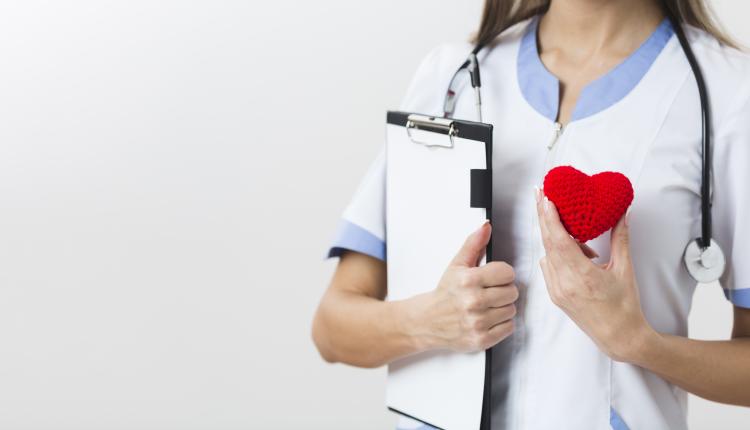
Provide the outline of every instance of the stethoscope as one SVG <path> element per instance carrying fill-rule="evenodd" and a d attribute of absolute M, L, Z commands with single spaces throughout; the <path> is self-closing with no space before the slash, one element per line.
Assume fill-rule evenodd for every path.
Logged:
<path fill-rule="evenodd" d="M 684 257 L 684 262 L 688 272 L 698 283 L 706 283 L 718 280 L 724 272 L 726 264 L 725 256 L 719 245 L 712 237 L 712 197 L 711 180 L 712 176 L 711 147 L 712 128 L 709 101 L 704 78 L 693 51 L 690 46 L 682 27 L 670 13 L 669 18 L 682 49 L 688 61 L 697 84 L 700 99 L 702 119 L 702 168 L 700 193 L 701 199 L 701 236 L 690 241 L 685 248 Z M 454 112 L 458 91 L 457 87 L 459 74 L 464 70 L 468 71 L 471 85 L 474 90 L 478 121 L 482 121 L 481 83 L 479 65 L 477 54 L 484 48 L 484 44 L 479 44 L 472 50 L 467 59 L 455 73 L 449 85 L 444 102 L 444 114 L 446 118 L 451 118 Z"/>

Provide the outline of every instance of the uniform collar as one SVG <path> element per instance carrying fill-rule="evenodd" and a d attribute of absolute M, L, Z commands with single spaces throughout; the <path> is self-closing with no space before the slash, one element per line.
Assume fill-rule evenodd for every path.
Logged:
<path fill-rule="evenodd" d="M 626 59 L 604 75 L 593 81 L 582 89 L 570 120 L 573 121 L 593 115 L 610 107 L 626 96 L 638 83 L 646 73 L 674 33 L 670 22 L 666 17 L 657 28 L 641 46 Z M 557 120 L 559 104 L 559 80 L 545 67 L 540 58 L 537 45 L 537 32 L 539 16 L 535 16 L 530 22 L 521 40 L 517 63 L 517 72 L 520 89 L 528 103 L 538 112 L 552 121 Z"/>

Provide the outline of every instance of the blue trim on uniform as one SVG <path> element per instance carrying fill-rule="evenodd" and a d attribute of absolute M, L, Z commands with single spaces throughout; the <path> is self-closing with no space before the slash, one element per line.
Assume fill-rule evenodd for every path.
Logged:
<path fill-rule="evenodd" d="M 626 423 L 622 419 L 616 411 L 612 408 L 610 408 L 610 423 L 612 430 L 630 430 Z M 424 424 L 414 429 L 407 429 L 410 430 L 435 430 L 435 428 Z M 396 430 L 408 430 L 406 429 L 402 429 L 396 426 Z"/>
<path fill-rule="evenodd" d="M 742 289 L 723 289 L 725 295 L 727 299 L 731 301 L 735 306 L 746 308 L 750 308 L 750 288 L 744 288 Z"/>
<path fill-rule="evenodd" d="M 425 424 L 413 429 L 404 429 L 397 427 L 396 430 L 436 430 L 435 427 L 430 426 Z"/>
<path fill-rule="evenodd" d="M 671 23 L 665 18 L 657 28 L 641 46 L 621 63 L 604 75 L 588 84 L 582 89 L 571 117 L 571 121 L 582 119 L 602 111 L 615 104 L 623 98 L 639 83 L 674 33 Z M 531 106 L 541 114 L 552 121 L 556 121 L 558 116 L 560 87 L 559 80 L 545 67 L 540 58 L 537 43 L 537 32 L 539 16 L 535 16 L 532 20 L 521 40 L 517 63 L 517 72 L 519 85 L 524 97 Z"/>
<path fill-rule="evenodd" d="M 328 253 L 327 258 L 338 257 L 346 250 L 356 251 L 379 259 L 385 261 L 386 257 L 386 246 L 385 242 L 365 229 L 353 223 L 346 220 L 342 220 L 338 228 L 336 238 Z"/>
<path fill-rule="evenodd" d="M 613 430 L 629 430 L 629 428 L 622 418 L 619 415 L 615 409 L 610 408 L 610 425 Z M 436 430 L 432 427 L 427 425 L 422 425 L 414 429 L 408 429 L 411 430 Z M 397 427 L 396 430 L 408 430 Z"/>
<path fill-rule="evenodd" d="M 534 16 L 521 40 L 517 61 L 517 77 L 520 89 L 524 97 L 532 107 L 545 117 L 552 121 L 556 121 L 559 104 L 559 80 L 546 69 L 539 56 L 536 38 L 539 18 Z"/>
<path fill-rule="evenodd" d="M 629 428 L 619 415 L 616 410 L 610 407 L 610 424 L 613 430 L 629 430 Z"/>

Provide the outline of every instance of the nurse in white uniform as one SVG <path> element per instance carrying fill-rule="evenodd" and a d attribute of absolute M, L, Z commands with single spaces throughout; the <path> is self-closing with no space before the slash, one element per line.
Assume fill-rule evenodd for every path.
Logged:
<path fill-rule="evenodd" d="M 492 429 L 686 429 L 686 392 L 715 401 L 750 406 L 750 190 L 750 58 L 720 33 L 701 0 L 569 0 L 535 1 L 487 0 L 478 39 L 491 42 L 478 54 L 482 70 L 483 121 L 494 124 L 492 227 L 483 225 L 470 235 L 433 291 L 401 301 L 387 301 L 384 190 L 385 167 L 382 155 L 376 159 L 343 215 L 340 231 L 328 254 L 341 260 L 315 317 L 312 335 L 324 360 L 373 368 L 430 348 L 477 352 L 492 347 Z M 701 234 L 701 110 L 696 82 L 667 15 L 668 10 L 681 22 L 703 72 L 710 97 L 713 126 L 713 232 L 726 257 L 727 265 L 720 282 L 726 296 L 733 303 L 734 327 L 729 341 L 702 341 L 687 339 L 687 320 L 696 284 L 683 264 L 684 245 Z M 610 232 L 582 246 L 565 233 L 554 206 L 536 192 L 548 170 L 559 165 L 571 165 L 587 173 L 618 170 L 633 183 L 635 198 L 627 216 Z M 442 116 L 444 96 L 456 69 L 463 63 L 474 44 L 462 43 L 435 48 L 421 63 L 400 109 Z M 474 95 L 465 77 L 456 101 L 454 118 L 477 120 Z M 494 262 L 476 267 L 491 234 Z M 398 428 L 430 428 L 402 416 Z"/>

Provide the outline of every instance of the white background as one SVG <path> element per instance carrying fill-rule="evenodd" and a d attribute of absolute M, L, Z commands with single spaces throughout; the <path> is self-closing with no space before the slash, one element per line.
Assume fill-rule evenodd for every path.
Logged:
<path fill-rule="evenodd" d="M 0 3 L 0 429 L 389 429 L 396 420 L 384 409 L 384 371 L 323 364 L 310 339 L 310 320 L 336 262 L 322 259 L 342 210 L 382 141 L 385 109 L 397 107 L 419 59 L 436 44 L 466 39 L 477 25 L 481 2 L 412 0 L 348 1 L 22 1 Z M 691 319 L 693 337 L 727 338 L 730 328 L 731 309 L 715 286 L 699 289 Z M 750 410 L 693 400 L 690 420 L 694 429 L 738 429 L 750 427 Z M 726 0 L 713 2 L 728 26 L 739 38 L 750 42 L 748 3 Z"/>

